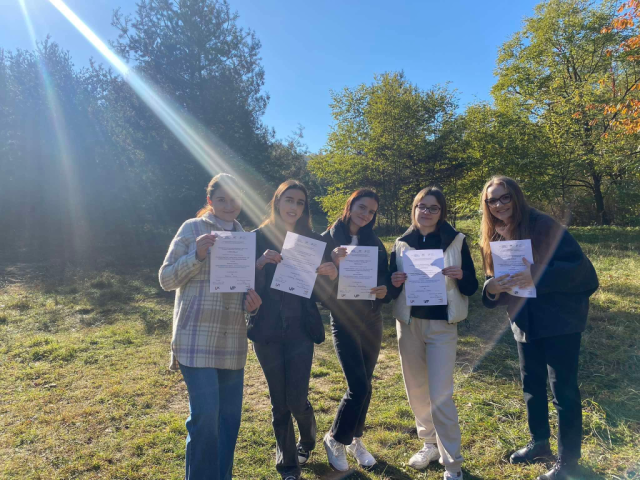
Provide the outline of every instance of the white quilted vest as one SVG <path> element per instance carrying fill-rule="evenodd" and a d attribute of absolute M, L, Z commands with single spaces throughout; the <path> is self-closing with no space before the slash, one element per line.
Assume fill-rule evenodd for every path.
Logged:
<path fill-rule="evenodd" d="M 447 301 L 448 323 L 453 324 L 457 323 L 467 318 L 468 312 L 468 297 L 461 294 L 458 288 L 456 280 L 446 277 Z M 462 257 L 461 252 L 463 241 L 465 237 L 462 233 L 458 233 L 454 240 L 444 252 L 444 267 L 455 266 L 461 267 L 462 263 Z M 394 301 L 393 312 L 395 318 L 407 324 L 411 323 L 411 307 L 406 304 L 406 295 L 404 287 L 398 298 Z M 405 242 L 396 241 L 395 245 L 396 263 L 399 271 L 403 271 L 403 252 L 409 250 L 415 250 Z"/>

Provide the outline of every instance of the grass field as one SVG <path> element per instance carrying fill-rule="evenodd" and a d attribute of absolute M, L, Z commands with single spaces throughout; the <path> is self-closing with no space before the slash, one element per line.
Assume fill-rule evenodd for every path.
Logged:
<path fill-rule="evenodd" d="M 111 267 L 77 270 L 63 265 L 0 264 L 0 479 L 182 479 L 187 395 L 181 376 L 167 370 L 173 295 L 159 290 L 156 268 Z M 640 479 L 640 229 L 577 228 L 572 231 L 596 266 L 602 287 L 592 298 L 592 308 L 580 358 L 585 433 L 581 478 Z M 542 466 L 513 467 L 508 462 L 509 453 L 527 441 L 526 416 L 520 390 L 517 355 L 504 311 L 482 309 L 478 295 L 472 298 L 469 320 L 460 325 L 455 397 L 463 435 L 464 474 L 467 479 L 530 479 L 546 469 Z M 312 374 L 310 398 L 317 414 L 319 445 L 303 472 L 304 479 L 442 479 L 442 467 L 436 464 L 418 473 L 405 465 L 420 445 L 405 394 L 398 359 L 394 322 L 387 308 L 382 353 L 375 373 L 373 397 L 364 439 L 379 463 L 371 472 L 357 469 L 345 476 L 329 470 L 320 437 L 328 429 L 346 385 L 330 340 L 317 348 Z M 267 386 L 254 354 L 250 352 L 247 366 L 243 419 L 236 454 L 235 477 L 241 479 L 277 479 Z M 554 432 L 557 420 L 553 407 L 549 408 Z"/>

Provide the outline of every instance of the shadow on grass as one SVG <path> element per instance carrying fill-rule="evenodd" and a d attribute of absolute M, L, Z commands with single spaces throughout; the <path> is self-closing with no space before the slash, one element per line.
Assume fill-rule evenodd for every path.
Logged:
<path fill-rule="evenodd" d="M 305 466 L 305 470 L 310 470 L 319 478 L 323 480 L 339 480 L 348 479 L 352 480 L 359 479 L 369 479 L 374 478 L 368 474 L 384 475 L 395 480 L 411 480 L 411 477 L 398 468 L 383 461 L 378 461 L 372 468 L 368 469 L 360 468 L 352 468 L 346 472 L 339 472 L 332 469 L 328 464 L 313 464 Z M 302 477 L 304 480 L 304 471 Z"/>

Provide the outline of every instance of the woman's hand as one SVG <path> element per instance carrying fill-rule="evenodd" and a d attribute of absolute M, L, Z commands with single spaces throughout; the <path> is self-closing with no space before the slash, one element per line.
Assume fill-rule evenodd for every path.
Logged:
<path fill-rule="evenodd" d="M 328 276 L 332 281 L 336 279 L 338 275 L 338 271 L 335 264 L 331 262 L 327 262 L 322 264 L 318 267 L 316 271 L 318 275 L 323 275 Z"/>
<path fill-rule="evenodd" d="M 461 268 L 457 266 L 449 266 L 451 267 L 446 267 L 442 270 L 442 274 L 448 277 L 453 279 L 460 280 L 463 278 L 463 272 Z"/>
<path fill-rule="evenodd" d="M 515 286 L 522 288 L 529 288 L 534 286 L 531 271 L 531 263 L 527 259 L 523 257 L 522 259 L 526 269 L 511 276 Z"/>
<path fill-rule="evenodd" d="M 373 288 L 369 292 L 374 295 L 378 299 L 384 299 L 387 293 L 387 288 L 385 285 L 381 285 Z"/>
<path fill-rule="evenodd" d="M 407 274 L 403 272 L 394 272 L 391 276 L 391 282 L 394 287 L 398 288 L 403 285 L 403 284 L 407 279 Z"/>
<path fill-rule="evenodd" d="M 340 261 L 345 257 L 347 253 L 347 249 L 344 247 L 337 247 L 331 252 L 331 256 L 332 260 L 336 266 L 339 266 Z"/>
<path fill-rule="evenodd" d="M 486 287 L 488 293 L 492 295 L 497 295 L 504 292 L 508 292 L 514 284 L 508 273 L 499 277 L 495 277 L 489 280 Z"/>
<path fill-rule="evenodd" d="M 260 296 L 253 289 L 249 289 L 246 294 L 244 303 L 244 307 L 246 311 L 251 313 L 258 309 L 262 302 Z"/>
<path fill-rule="evenodd" d="M 256 261 L 256 268 L 262 270 L 266 264 L 270 263 L 277 264 L 282 261 L 282 256 L 277 252 L 273 250 L 266 250 L 262 256 Z"/>
<path fill-rule="evenodd" d="M 218 236 L 214 234 L 205 234 L 200 236 L 196 240 L 196 259 L 203 262 L 207 255 L 208 249 L 213 246 Z"/>

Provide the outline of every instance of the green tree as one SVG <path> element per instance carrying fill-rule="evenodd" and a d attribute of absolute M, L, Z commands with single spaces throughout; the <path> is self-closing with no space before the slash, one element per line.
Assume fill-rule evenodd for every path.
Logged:
<path fill-rule="evenodd" d="M 273 184 L 281 180 L 282 172 L 268 167 L 274 133 L 260 121 L 270 97 L 263 92 L 264 72 L 259 54 L 261 46 L 253 31 L 238 27 L 238 16 L 225 0 L 141 0 L 133 16 L 124 16 L 116 9 L 112 23 L 119 31 L 118 40 L 112 44 L 119 54 L 135 64 L 134 68 L 171 97 L 177 107 L 194 118 L 199 124 L 198 134 L 210 140 L 225 158 L 242 172 L 251 189 L 266 194 Z M 112 87 L 114 107 L 128 113 L 119 116 L 125 123 L 123 130 L 130 148 L 144 156 L 151 172 L 148 178 L 159 188 L 153 198 L 174 223 L 193 213 L 193 206 L 202 203 L 204 180 L 209 174 L 167 130 L 148 108 L 119 77 Z"/>
<path fill-rule="evenodd" d="M 349 194 L 359 187 L 373 187 L 381 197 L 380 213 L 381 223 L 396 232 L 407 220 L 412 196 L 427 184 L 444 183 L 450 174 L 448 148 L 455 137 L 455 119 L 456 101 L 453 93 L 443 86 L 424 91 L 409 82 L 402 71 L 375 76 L 373 84 L 359 86 L 332 93 L 331 109 L 335 123 L 322 154 L 311 160 L 308 167 L 327 187 L 327 194 L 321 200 L 323 208 L 331 220 L 339 215 Z"/>
<path fill-rule="evenodd" d="M 620 32 L 599 33 L 609 24 L 615 14 L 615 2 L 608 0 L 598 3 L 586 0 L 548 0 L 537 6 L 533 17 L 526 19 L 523 29 L 500 48 L 497 72 L 499 79 L 492 91 L 499 109 L 522 112 L 533 121 L 544 127 L 550 144 L 556 153 L 554 157 L 555 169 L 560 172 L 563 190 L 570 188 L 585 189 L 591 196 L 599 224 L 610 224 L 611 216 L 605 203 L 606 195 L 623 172 L 638 161 L 635 152 L 637 139 L 627 138 L 623 144 L 614 144 L 606 135 L 612 125 L 612 115 L 604 115 L 592 105 L 606 103 L 610 92 L 599 83 L 603 75 L 615 75 L 617 83 L 625 83 L 633 73 L 624 63 L 614 66 L 606 51 L 621 42 Z"/>

